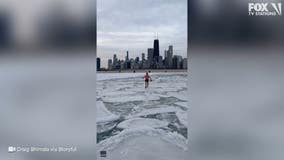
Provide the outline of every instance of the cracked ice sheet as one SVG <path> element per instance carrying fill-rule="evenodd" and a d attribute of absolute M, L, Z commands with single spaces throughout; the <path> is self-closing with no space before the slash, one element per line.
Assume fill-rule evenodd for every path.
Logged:
<path fill-rule="evenodd" d="M 107 108 L 114 113 L 119 108 L 131 107 L 128 109 L 122 109 L 120 115 L 127 115 L 126 120 L 122 121 L 119 127 L 124 128 L 124 130 L 114 135 L 108 135 L 108 137 L 98 143 L 98 151 L 106 150 L 108 159 L 112 160 L 127 159 L 135 160 L 146 159 L 178 159 L 182 160 L 187 158 L 185 150 L 187 147 L 187 140 L 181 134 L 174 131 L 164 130 L 158 129 L 161 124 L 160 122 L 171 123 L 167 118 L 177 118 L 182 124 L 185 117 L 182 112 L 186 112 L 181 109 L 181 107 L 174 107 L 176 102 L 182 102 L 181 98 L 186 92 L 186 77 L 174 74 L 149 74 L 154 80 L 150 83 L 149 88 L 145 89 L 144 86 L 144 81 L 142 77 L 119 78 L 110 80 L 100 81 L 97 82 L 98 90 L 99 94 L 98 98 L 105 102 L 109 102 Z M 171 115 L 163 116 L 153 119 L 156 122 L 145 121 L 139 116 L 145 116 L 159 114 L 167 114 L 170 113 Z M 135 150 L 135 146 L 129 146 L 135 144 L 138 150 Z M 140 157 L 141 153 L 146 157 Z M 147 120 L 151 118 L 143 118 Z M 171 116 L 174 112 L 174 117 Z M 169 153 L 169 155 L 163 153 Z"/>
<path fill-rule="evenodd" d="M 179 120 L 184 126 L 188 126 L 188 120 L 187 122 L 188 116 L 187 112 L 183 111 L 178 111 L 176 114 Z"/>
<path fill-rule="evenodd" d="M 102 97 L 103 101 L 106 102 L 115 103 L 119 102 L 121 103 L 125 102 L 140 101 L 146 101 L 159 100 L 160 98 L 159 96 L 155 95 L 150 96 L 142 95 L 133 95 L 129 94 L 131 95 L 119 95 L 112 97 Z"/>
<path fill-rule="evenodd" d="M 119 123 L 117 127 L 122 129 L 126 129 L 133 128 L 141 127 L 144 126 L 142 127 L 148 126 L 152 128 L 156 128 L 167 127 L 168 125 L 168 123 L 160 120 L 149 118 L 132 118 L 134 119 L 129 119 L 124 121 L 120 123 Z"/>
<path fill-rule="evenodd" d="M 96 119 L 97 123 L 97 133 L 100 133 L 108 131 L 112 129 L 116 126 L 116 122 L 120 117 L 110 112 L 105 106 L 102 101 L 97 101 L 96 104 L 97 109 L 96 113 L 97 117 Z"/>
<path fill-rule="evenodd" d="M 151 159 L 156 160 L 160 159 L 165 160 L 172 160 L 176 159 L 181 160 L 187 160 L 188 155 L 187 150 L 187 140 L 182 136 L 176 133 L 168 133 L 162 130 L 145 127 L 141 127 L 139 128 L 123 130 L 119 135 L 114 136 L 109 139 L 103 141 L 98 144 L 98 151 L 103 151 L 101 150 L 107 151 L 107 156 L 109 160 L 121 160 L 125 159 L 134 160 L 140 160 Z"/>
<path fill-rule="evenodd" d="M 181 109 L 174 107 L 168 107 L 164 106 L 166 107 L 154 108 L 150 109 L 146 109 L 136 114 L 129 116 L 132 117 L 138 117 L 150 115 L 165 113 L 169 113 L 173 112 L 175 113 L 179 111 L 181 111 Z"/>
<path fill-rule="evenodd" d="M 187 101 L 188 97 L 186 96 L 188 96 L 188 92 L 186 91 L 183 91 L 179 92 L 169 92 L 167 95 L 178 98 L 179 99 L 183 101 Z"/>
<path fill-rule="evenodd" d="M 101 123 L 105 122 L 114 121 L 119 119 L 119 116 L 115 115 L 109 111 L 107 109 L 104 105 L 102 101 L 98 101 L 96 103 L 97 109 L 96 113 L 97 115 L 97 120 L 96 118 L 97 123 Z"/>
<path fill-rule="evenodd" d="M 179 91 L 186 90 L 186 83 L 183 83 L 177 82 L 177 80 L 170 82 L 158 82 L 152 81 L 152 83 L 150 84 L 153 88 L 153 90 L 160 92 L 174 92 Z"/>
<path fill-rule="evenodd" d="M 175 104 L 186 108 L 190 108 L 188 106 L 188 102 L 177 102 Z"/>

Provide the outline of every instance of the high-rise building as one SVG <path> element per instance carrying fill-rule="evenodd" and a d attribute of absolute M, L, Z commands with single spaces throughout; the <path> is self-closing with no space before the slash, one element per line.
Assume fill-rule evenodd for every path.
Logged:
<path fill-rule="evenodd" d="M 135 69 L 135 61 L 132 57 L 130 60 L 130 69 Z"/>
<path fill-rule="evenodd" d="M 150 67 L 149 62 L 148 64 L 148 60 L 145 60 L 142 64 L 142 68 L 145 69 L 149 69 Z"/>
<path fill-rule="evenodd" d="M 129 60 L 129 52 L 127 50 L 126 54 L 127 53 L 125 60 L 127 63 Z"/>
<path fill-rule="evenodd" d="M 164 64 L 166 68 L 168 68 L 168 64 L 167 55 L 167 50 L 164 50 Z"/>
<path fill-rule="evenodd" d="M 121 60 L 120 65 L 120 69 L 125 69 L 125 61 L 123 60 Z"/>
<path fill-rule="evenodd" d="M 142 53 L 142 61 L 145 61 L 145 53 Z"/>
<path fill-rule="evenodd" d="M 173 57 L 173 68 L 176 69 L 181 69 L 182 67 L 182 56 L 176 55 Z"/>
<path fill-rule="evenodd" d="M 96 59 L 97 67 L 97 71 L 99 71 L 101 67 L 101 59 L 99 58 Z"/>
<path fill-rule="evenodd" d="M 162 56 L 159 56 L 157 66 L 156 68 L 161 69 L 163 69 L 164 68 Z"/>
<path fill-rule="evenodd" d="M 110 58 L 108 61 L 108 69 L 111 70 L 112 68 L 112 60 Z"/>
<path fill-rule="evenodd" d="M 108 68 L 109 70 L 128 69 L 187 69 L 187 58 L 183 58 L 182 56 L 173 54 L 173 45 L 169 45 L 168 49 L 164 49 L 164 58 L 163 56 L 159 54 L 159 41 L 157 37 L 154 41 L 154 48 L 148 48 L 147 53 L 147 59 L 145 58 L 146 54 L 145 53 L 141 53 L 141 60 L 139 56 L 129 59 L 129 53 L 127 50 L 126 53 L 125 60 L 119 59 L 118 58 L 116 54 L 113 55 L 113 59 L 109 59 L 108 62 Z M 98 58 L 97 61 L 98 63 Z"/>
<path fill-rule="evenodd" d="M 170 45 L 168 50 L 167 53 L 167 62 L 166 65 L 167 63 L 167 68 L 173 68 L 173 47 L 174 46 Z"/>
<path fill-rule="evenodd" d="M 175 56 L 173 56 L 173 63 L 172 67 L 173 69 L 177 69 L 178 67 L 178 58 L 175 54 Z"/>
<path fill-rule="evenodd" d="M 156 39 L 154 41 L 153 49 L 154 47 L 153 59 L 154 57 L 154 62 L 157 63 L 160 55 L 159 52 L 159 41 L 160 40 Z"/>
<path fill-rule="evenodd" d="M 153 66 L 153 62 L 154 62 L 153 58 L 154 50 L 153 48 L 148 48 L 148 59 L 149 67 Z"/>
<path fill-rule="evenodd" d="M 122 62 L 121 64 L 122 60 L 121 62 L 120 58 L 117 62 L 117 63 L 114 69 L 121 69 L 122 67 L 121 66 Z"/>
<path fill-rule="evenodd" d="M 178 69 L 182 69 L 183 65 L 182 67 L 183 60 L 182 56 L 178 56 Z"/>
<path fill-rule="evenodd" d="M 118 60 L 117 55 L 115 53 L 113 56 L 113 67 L 116 68 Z"/>
<path fill-rule="evenodd" d="M 135 60 L 136 63 L 140 62 L 139 61 L 139 57 L 136 57 Z"/>
<path fill-rule="evenodd" d="M 187 69 L 187 58 L 183 58 L 182 65 L 182 69 Z"/>

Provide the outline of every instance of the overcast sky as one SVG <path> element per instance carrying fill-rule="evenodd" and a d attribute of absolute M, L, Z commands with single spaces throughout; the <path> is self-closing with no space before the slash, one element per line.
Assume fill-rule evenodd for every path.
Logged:
<path fill-rule="evenodd" d="M 131 58 L 137 56 L 141 57 L 141 53 L 147 53 L 147 48 L 153 48 L 153 40 L 157 31 L 160 43 L 160 54 L 164 57 L 164 51 L 170 44 L 174 46 L 174 54 L 182 55 L 184 57 L 186 56 L 187 44 L 187 0 L 97 0 L 98 24 L 97 32 L 98 56 L 102 58 L 103 67 L 106 67 L 107 59 L 112 58 L 113 54 L 117 54 L 119 58 L 124 58 L 128 49 Z"/>

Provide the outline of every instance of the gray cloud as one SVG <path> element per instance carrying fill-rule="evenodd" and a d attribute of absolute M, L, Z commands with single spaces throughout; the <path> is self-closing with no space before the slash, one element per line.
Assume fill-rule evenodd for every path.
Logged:
<path fill-rule="evenodd" d="M 102 58 L 103 64 L 116 53 L 121 58 L 125 57 L 125 53 L 128 49 L 131 57 L 140 56 L 142 52 L 146 53 L 147 49 L 153 46 L 153 40 L 155 36 L 155 32 L 158 32 L 160 43 L 161 54 L 163 55 L 163 50 L 167 48 L 170 44 L 174 45 L 175 54 L 186 56 L 187 42 L 187 0 L 145 0 L 141 1 L 133 0 L 97 0 L 98 12 L 98 56 Z"/>

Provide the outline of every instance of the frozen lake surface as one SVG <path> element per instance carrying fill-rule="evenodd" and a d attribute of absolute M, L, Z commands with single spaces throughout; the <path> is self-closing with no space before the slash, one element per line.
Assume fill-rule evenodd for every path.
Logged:
<path fill-rule="evenodd" d="M 146 90 L 144 87 L 143 73 L 99 73 L 97 76 L 97 110 L 101 111 L 97 113 L 97 133 L 98 151 L 107 151 L 107 158 L 111 159 L 130 159 L 134 160 L 147 159 L 161 159 L 165 160 L 169 159 L 186 159 L 187 155 L 187 123 L 186 125 L 188 106 L 185 98 L 187 95 L 187 73 L 160 73 L 150 74 L 153 80 Z M 104 114 L 99 114 L 102 110 Z"/>

